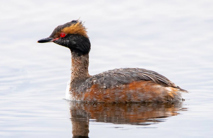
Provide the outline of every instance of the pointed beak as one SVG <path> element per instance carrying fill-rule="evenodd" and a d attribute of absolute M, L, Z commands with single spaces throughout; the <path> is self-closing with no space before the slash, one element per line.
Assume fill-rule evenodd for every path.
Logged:
<path fill-rule="evenodd" d="M 48 37 L 43 39 L 38 40 L 38 43 L 42 43 L 51 42 L 53 41 L 53 38 Z"/>

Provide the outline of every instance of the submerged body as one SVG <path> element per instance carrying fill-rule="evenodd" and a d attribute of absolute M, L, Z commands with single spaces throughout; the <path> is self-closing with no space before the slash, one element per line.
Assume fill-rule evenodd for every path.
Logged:
<path fill-rule="evenodd" d="M 38 41 L 39 43 L 46 42 L 54 42 L 63 46 L 67 47 L 71 50 L 72 58 L 72 69 L 70 87 L 69 92 L 70 96 L 70 100 L 76 101 L 89 102 L 96 102 L 115 103 L 138 102 L 174 102 L 182 100 L 181 96 L 181 92 L 186 92 L 186 91 L 177 86 L 168 79 L 162 75 L 161 75 L 156 72 L 144 69 L 136 68 L 127 68 L 111 70 L 107 71 L 103 73 L 92 76 L 88 74 L 89 59 L 90 43 L 84 27 L 81 22 L 77 21 L 72 21 L 57 27 L 49 37 Z"/>

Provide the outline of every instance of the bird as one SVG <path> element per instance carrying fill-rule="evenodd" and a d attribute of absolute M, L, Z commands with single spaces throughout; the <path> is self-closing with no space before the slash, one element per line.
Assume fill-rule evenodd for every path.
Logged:
<path fill-rule="evenodd" d="M 181 97 L 182 92 L 187 92 L 187 90 L 183 89 L 176 85 L 166 77 L 154 71 L 141 68 L 123 68 L 115 69 L 103 72 L 96 75 L 90 75 L 88 71 L 89 61 L 89 53 L 91 48 L 91 44 L 85 27 L 83 22 L 79 20 L 74 20 L 58 26 L 55 28 L 49 37 L 38 40 L 38 43 L 52 42 L 67 48 L 71 50 L 71 74 L 70 87 L 69 92 L 71 101 L 76 101 L 88 103 L 170 103 L 179 102 L 183 100 L 182 95 Z"/>

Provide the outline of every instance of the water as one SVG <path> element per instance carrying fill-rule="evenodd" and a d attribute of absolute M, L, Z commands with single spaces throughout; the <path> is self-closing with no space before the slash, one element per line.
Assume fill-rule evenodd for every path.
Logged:
<path fill-rule="evenodd" d="M 0 15 L 1 26 L 0 49 L 0 137 L 6 138 L 45 137 L 57 138 L 60 137 L 71 137 L 78 132 L 84 134 L 89 132 L 89 137 L 94 138 L 124 137 L 122 138 L 138 137 L 211 137 L 213 133 L 212 131 L 213 121 L 212 117 L 213 113 L 213 71 L 213 49 L 212 45 L 213 29 L 212 25 L 213 21 L 212 8 L 213 2 L 209 1 L 157 1 L 153 0 L 149 1 L 87 1 L 75 2 L 63 0 L 59 2 L 57 1 L 24 0 L 16 1 L 9 0 L 1 2 Z M 51 43 L 45 44 L 39 44 L 35 42 L 39 39 L 49 36 L 53 29 L 58 25 L 79 18 L 85 22 L 92 45 L 92 49 L 90 55 L 90 74 L 96 74 L 111 69 L 125 67 L 139 67 L 154 70 L 166 76 L 178 85 L 190 92 L 183 95 L 185 101 L 176 105 L 101 105 L 86 105 L 72 104 L 64 100 L 67 81 L 70 79 L 70 53 L 68 49 L 59 46 Z"/>

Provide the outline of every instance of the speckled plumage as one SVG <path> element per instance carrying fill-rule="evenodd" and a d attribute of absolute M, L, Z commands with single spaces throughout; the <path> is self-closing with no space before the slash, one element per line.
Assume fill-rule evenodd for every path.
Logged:
<path fill-rule="evenodd" d="M 71 50 L 72 58 L 72 69 L 70 86 L 70 90 L 71 100 L 75 101 L 92 102 L 118 103 L 133 102 L 173 102 L 181 100 L 181 93 L 186 91 L 177 86 L 164 76 L 157 73 L 153 71 L 139 68 L 127 68 L 110 70 L 93 76 L 90 76 L 88 72 L 89 61 L 90 43 L 89 39 L 86 33 L 86 30 L 82 23 L 77 20 L 75 20 L 62 25 L 58 26 L 48 38 L 42 39 L 37 42 L 43 43 L 46 42 L 53 42 L 60 45 L 67 47 Z"/>
<path fill-rule="evenodd" d="M 181 100 L 180 91 L 185 91 L 180 88 L 170 81 L 165 77 L 161 75 L 156 72 L 144 69 L 138 68 L 124 68 L 122 69 L 116 69 L 107 71 L 90 77 L 81 82 L 80 85 L 75 85 L 78 87 L 71 88 L 71 93 L 76 101 L 77 100 L 89 102 L 113 102 L 117 103 L 126 102 L 154 102 L 152 101 L 159 102 L 173 102 Z"/>

